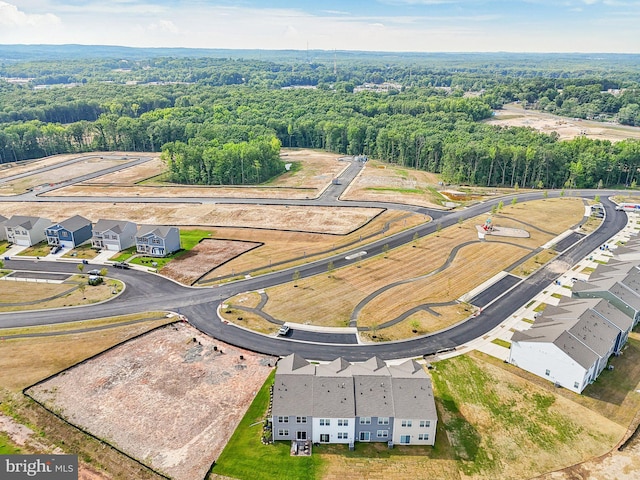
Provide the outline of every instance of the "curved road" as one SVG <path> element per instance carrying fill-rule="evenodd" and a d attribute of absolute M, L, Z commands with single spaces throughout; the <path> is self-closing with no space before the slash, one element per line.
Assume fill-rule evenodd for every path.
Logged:
<path fill-rule="evenodd" d="M 223 323 L 217 317 L 216 310 L 223 300 L 244 291 L 261 289 L 291 281 L 292 269 L 285 270 L 212 288 L 195 288 L 182 286 L 160 276 L 132 270 L 124 271 L 111 270 L 110 275 L 126 282 L 127 288 L 120 296 L 104 304 L 52 310 L 4 313 L 0 315 L 0 325 L 7 327 L 50 324 L 153 310 L 173 310 L 187 316 L 191 324 L 207 334 L 226 342 L 255 351 L 275 355 L 285 355 L 296 352 L 306 358 L 329 361 L 340 355 L 351 361 L 364 360 L 374 355 L 387 359 L 415 357 L 458 346 L 481 336 L 496 326 L 543 289 L 558 276 L 555 269 L 546 266 L 515 286 L 507 293 L 484 308 L 482 314 L 445 331 L 411 340 L 379 344 L 351 345 L 333 343 L 330 336 L 319 334 L 316 340 L 326 339 L 327 343 L 305 342 L 266 336 Z M 435 232 L 438 224 L 444 227 L 455 224 L 459 217 L 468 217 L 486 213 L 501 200 L 505 202 L 511 197 L 502 197 L 458 211 L 441 215 L 440 220 L 404 231 L 353 250 L 352 253 L 366 250 L 365 258 L 381 254 L 386 243 L 391 248 L 413 241 L 415 231 L 421 236 Z M 605 220 L 598 230 L 558 256 L 554 262 L 563 261 L 571 266 L 605 242 L 626 224 L 626 214 L 615 211 L 612 203 L 606 199 L 602 201 L 607 213 Z M 5 266 L 9 269 L 77 273 L 76 264 L 27 260 L 7 260 Z M 336 269 L 355 261 L 346 259 L 348 252 L 296 267 L 302 277 L 326 273 L 328 261 L 333 261 Z M 593 197 L 596 193 L 603 198 L 613 195 L 615 191 L 575 191 L 574 195 Z M 521 201 L 544 198 L 541 192 L 515 195 Z"/>

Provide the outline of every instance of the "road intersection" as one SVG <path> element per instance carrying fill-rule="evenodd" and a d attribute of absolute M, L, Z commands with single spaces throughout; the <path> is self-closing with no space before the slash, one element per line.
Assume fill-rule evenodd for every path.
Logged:
<path fill-rule="evenodd" d="M 291 281 L 293 269 L 282 270 L 213 287 L 187 287 L 155 274 L 135 270 L 111 271 L 110 276 L 122 280 L 127 287 L 120 295 L 104 303 L 88 306 L 0 314 L 0 327 L 19 327 L 68 322 L 156 310 L 170 310 L 185 316 L 191 324 L 205 333 L 228 343 L 262 353 L 277 355 L 296 353 L 315 360 L 333 360 L 340 355 L 350 361 L 364 360 L 374 355 L 386 360 L 419 357 L 458 347 L 484 335 L 501 323 L 558 277 L 557 269 L 546 265 L 525 279 L 507 276 L 474 298 L 483 305 L 482 314 L 443 331 L 410 340 L 373 344 L 353 343 L 347 337 L 354 334 L 312 329 L 293 329 L 286 338 L 267 336 L 223 322 L 216 313 L 224 300 L 245 291 L 258 291 Z M 336 269 L 377 255 L 415 240 L 415 235 L 422 237 L 457 223 L 459 218 L 467 218 L 487 213 L 501 201 L 507 202 L 516 195 L 519 202 L 544 198 L 543 192 L 522 193 L 493 199 L 457 211 L 443 211 L 408 205 L 371 202 L 341 201 L 340 196 L 364 166 L 361 162 L 352 161 L 342 172 L 339 185 L 330 184 L 317 199 L 298 200 L 215 198 L 169 198 L 147 197 L 117 198 L 118 202 L 143 203 L 165 202 L 228 203 L 275 205 L 351 206 L 399 209 L 431 216 L 434 221 L 394 234 L 370 243 L 358 243 L 352 250 L 294 267 L 302 278 L 326 273 L 330 261 Z M 612 191 L 576 191 L 569 192 L 549 192 L 550 197 L 564 194 L 588 198 L 598 195 L 602 200 L 606 215 L 600 227 L 589 236 L 569 235 L 553 264 L 561 261 L 572 266 L 608 240 L 626 225 L 626 215 L 622 212 L 615 212 L 613 203 L 606 198 L 620 192 Z M 11 270 L 78 273 L 74 263 L 12 259 L 5 261 L 5 266 Z M 114 202 L 112 197 L 41 197 L 33 191 L 20 196 L 2 197 L 0 201 Z M 65 186 L 83 180 L 79 178 L 65 182 Z M 139 157 L 136 162 L 148 161 L 151 157 Z M 90 262 L 88 269 L 95 268 Z"/>

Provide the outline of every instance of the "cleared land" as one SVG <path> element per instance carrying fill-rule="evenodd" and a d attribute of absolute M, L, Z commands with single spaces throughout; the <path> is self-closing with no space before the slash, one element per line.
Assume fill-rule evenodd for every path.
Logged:
<path fill-rule="evenodd" d="M 203 204 L 177 203 L 173 204 L 135 203 L 66 203 L 8 202 L 2 204 L 3 214 L 8 217 L 12 215 L 35 215 L 60 221 L 76 214 L 82 215 L 94 222 L 101 218 L 121 218 L 141 224 L 164 224 L 182 226 L 244 227 L 324 233 L 343 235 L 367 223 L 381 213 L 383 209 L 350 207 L 321 207 L 279 206 L 224 204 Z"/>
<path fill-rule="evenodd" d="M 218 197 L 243 198 L 271 198 L 304 199 L 317 197 L 347 165 L 337 161 L 338 155 L 326 152 L 305 149 L 301 150 L 282 149 L 282 161 L 299 163 L 300 167 L 294 172 L 286 173 L 264 185 L 254 186 L 183 186 L 155 180 L 151 177 L 159 175 L 167 169 L 159 158 L 141 165 L 103 176 L 97 179 L 62 188 L 45 195 L 86 196 L 111 196 L 115 194 L 123 196 L 160 197 Z"/>
<path fill-rule="evenodd" d="M 376 161 L 368 161 L 366 166 L 347 189 L 341 198 L 348 200 L 361 200 L 402 203 L 429 207 L 440 208 L 447 199 L 437 192 L 439 177 L 432 173 L 405 168 Z"/>
<path fill-rule="evenodd" d="M 11 280 L 10 276 L 3 277 L 0 284 L 0 311 L 4 312 L 65 307 L 91 304 L 110 299 L 114 296 L 113 291 L 120 292 L 124 286 L 121 281 L 110 279 L 106 279 L 103 283 L 93 286 L 87 284 L 87 277 L 77 275 L 62 283 L 51 283 L 15 280 Z M 2 317 L 0 317 L 0 328 L 2 325 Z"/>
<path fill-rule="evenodd" d="M 292 282 L 266 290 L 269 298 L 264 310 L 279 320 L 330 326 L 344 326 L 349 320 L 356 305 L 369 294 L 398 281 L 413 279 L 432 272 L 443 265 L 454 247 L 470 242 L 472 246 L 462 247 L 455 257 L 453 266 L 424 280 L 399 286 L 382 295 L 365 307 L 358 319 L 358 326 L 378 326 L 393 319 L 413 306 L 431 302 L 453 301 L 491 276 L 577 223 L 583 218 L 584 208 L 581 200 L 573 198 L 562 198 L 510 205 L 493 221 L 499 226 L 528 229 L 532 237 L 525 239 L 508 239 L 511 245 L 494 241 L 478 242 L 476 224 L 483 223 L 486 217 L 477 217 L 405 246 L 389 252 L 387 258 L 380 256 L 328 274 L 299 280 L 297 289 Z M 422 313 L 417 318 L 404 320 L 410 322 L 419 321 L 418 331 L 429 332 L 435 328 Z M 464 318 L 469 314 L 462 309 L 451 309 L 446 312 L 456 314 L 445 323 L 451 324 Z M 377 331 L 378 340 L 399 338 L 395 331 Z M 444 320 L 442 316 L 433 319 L 441 326 Z M 552 226 L 548 221 L 549 217 L 555 218 Z"/>
<path fill-rule="evenodd" d="M 83 156 L 80 154 L 66 154 L 64 155 L 57 155 L 35 160 L 28 160 L 15 163 L 13 162 L 0 164 L 0 179 L 33 171 L 38 169 L 47 167 Z M 115 153 L 95 152 L 87 155 L 95 156 L 105 155 L 112 155 Z"/>
<path fill-rule="evenodd" d="M 128 342 L 30 389 L 29 393 L 74 424 L 79 425 L 145 463 L 175 479 L 191 480 L 204 477 L 212 462 L 216 459 L 242 417 L 257 391 L 272 370 L 275 358 L 259 355 L 221 343 L 184 324 L 174 324 Z"/>
<path fill-rule="evenodd" d="M 91 173 L 130 161 L 132 159 L 125 160 L 124 157 L 118 157 L 112 154 L 103 158 L 90 153 L 85 160 L 76 162 L 71 166 L 65 166 L 53 169 L 4 183 L 0 183 L 0 195 L 14 195 L 23 193 L 31 189 L 37 189 L 37 186 L 46 184 L 48 185 L 66 181 L 79 176 Z"/>
<path fill-rule="evenodd" d="M 261 244 L 257 243 L 227 240 L 204 239 L 193 248 L 183 255 L 175 259 L 163 267 L 159 273 L 187 285 L 191 285 L 204 275 L 210 271 L 251 249 L 258 247 Z"/>
<path fill-rule="evenodd" d="M 557 132 L 560 139 L 571 139 L 581 136 L 585 136 L 589 138 L 607 140 L 614 142 L 630 138 L 640 138 L 640 128 L 609 123 L 584 120 L 559 116 L 534 110 L 524 110 L 521 105 L 509 104 L 496 111 L 494 117 L 486 122 L 493 125 L 527 127 L 545 133 Z"/>

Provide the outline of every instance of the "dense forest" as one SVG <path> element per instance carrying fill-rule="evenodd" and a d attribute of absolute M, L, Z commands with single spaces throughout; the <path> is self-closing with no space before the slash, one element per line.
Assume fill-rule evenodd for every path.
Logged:
<path fill-rule="evenodd" d="M 80 58 L 75 48 L 69 58 L 40 59 L 38 47 L 0 47 L 0 128 L 0 162 L 11 162 L 60 153 L 99 150 L 163 151 L 172 181 L 190 184 L 246 184 L 264 182 L 285 169 L 278 157 L 280 146 L 316 148 L 343 154 L 364 154 L 389 162 L 440 173 L 447 182 L 492 186 L 551 188 L 571 187 L 588 188 L 635 183 L 640 165 L 640 142 L 631 139 L 615 143 L 585 138 L 566 141 L 525 128 L 499 128 L 482 122 L 507 103 L 517 101 L 525 106 L 562 115 L 640 125 L 640 63 L 634 55 L 613 55 L 595 59 L 583 55 L 447 54 L 365 54 L 357 52 L 244 52 L 244 58 L 226 50 L 224 57 L 186 52 L 152 52 L 133 49 L 118 50 L 119 56 L 108 57 L 108 47 L 96 50 L 93 58 Z"/>

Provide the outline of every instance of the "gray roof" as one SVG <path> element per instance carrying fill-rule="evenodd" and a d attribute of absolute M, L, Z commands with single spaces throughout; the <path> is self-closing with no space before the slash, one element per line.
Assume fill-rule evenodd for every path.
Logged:
<path fill-rule="evenodd" d="M 1 215 L 0 216 L 0 223 L 1 223 L 7 220 L 7 218 Z"/>
<path fill-rule="evenodd" d="M 128 224 L 136 225 L 133 222 L 121 220 L 99 219 L 94 226 L 93 229 L 94 232 L 100 232 L 111 231 L 117 234 L 122 233 Z"/>
<path fill-rule="evenodd" d="M 150 235 L 152 234 L 162 238 L 166 238 L 172 229 L 177 229 L 177 227 L 168 226 L 148 225 L 140 225 L 137 232 L 136 236 L 141 237 L 146 235 Z"/>
<path fill-rule="evenodd" d="M 601 315 L 621 330 L 624 331 L 630 331 L 633 326 L 633 319 L 616 308 L 604 299 L 600 299 L 592 309 Z"/>
<path fill-rule="evenodd" d="M 568 332 L 590 348 L 601 357 L 606 357 L 611 351 L 615 343 L 619 331 L 616 327 L 592 310 L 586 310 L 579 318 L 572 327 L 568 329 Z"/>
<path fill-rule="evenodd" d="M 354 378 L 348 377 L 313 376 L 313 405 L 312 416 L 322 418 L 344 418 L 355 417 L 354 384 Z"/>
<path fill-rule="evenodd" d="M 62 221 L 57 224 L 69 231 L 74 232 L 87 225 L 91 225 L 91 221 L 79 215 L 74 216 Z"/>
<path fill-rule="evenodd" d="M 640 297 L 637 292 L 632 290 L 628 288 L 624 284 L 620 283 L 615 283 L 609 290 L 610 293 L 617 297 L 636 311 L 640 311 Z M 629 312 L 629 316 L 633 316 L 632 312 Z"/>
<path fill-rule="evenodd" d="M 587 369 L 591 368 L 598 360 L 598 355 L 579 340 L 568 332 L 564 330 L 553 343 L 557 347 L 584 368 Z"/>
<path fill-rule="evenodd" d="M 30 230 L 33 228 L 34 224 L 41 220 L 45 220 L 46 222 L 51 223 L 50 220 L 42 217 L 14 215 L 5 222 L 5 227 L 17 227 L 19 226 L 25 228 L 26 230 Z"/>
<path fill-rule="evenodd" d="M 275 416 L 285 415 L 308 416 L 323 418 L 352 418 L 356 416 L 373 417 L 400 417 L 410 419 L 437 419 L 431 382 L 425 370 L 415 361 L 409 361 L 397 366 L 388 367 L 381 359 L 374 357 L 362 363 L 350 363 L 341 357 L 327 364 L 315 365 L 311 364 L 297 354 L 292 354 L 279 360 L 275 379 L 272 411 Z"/>

